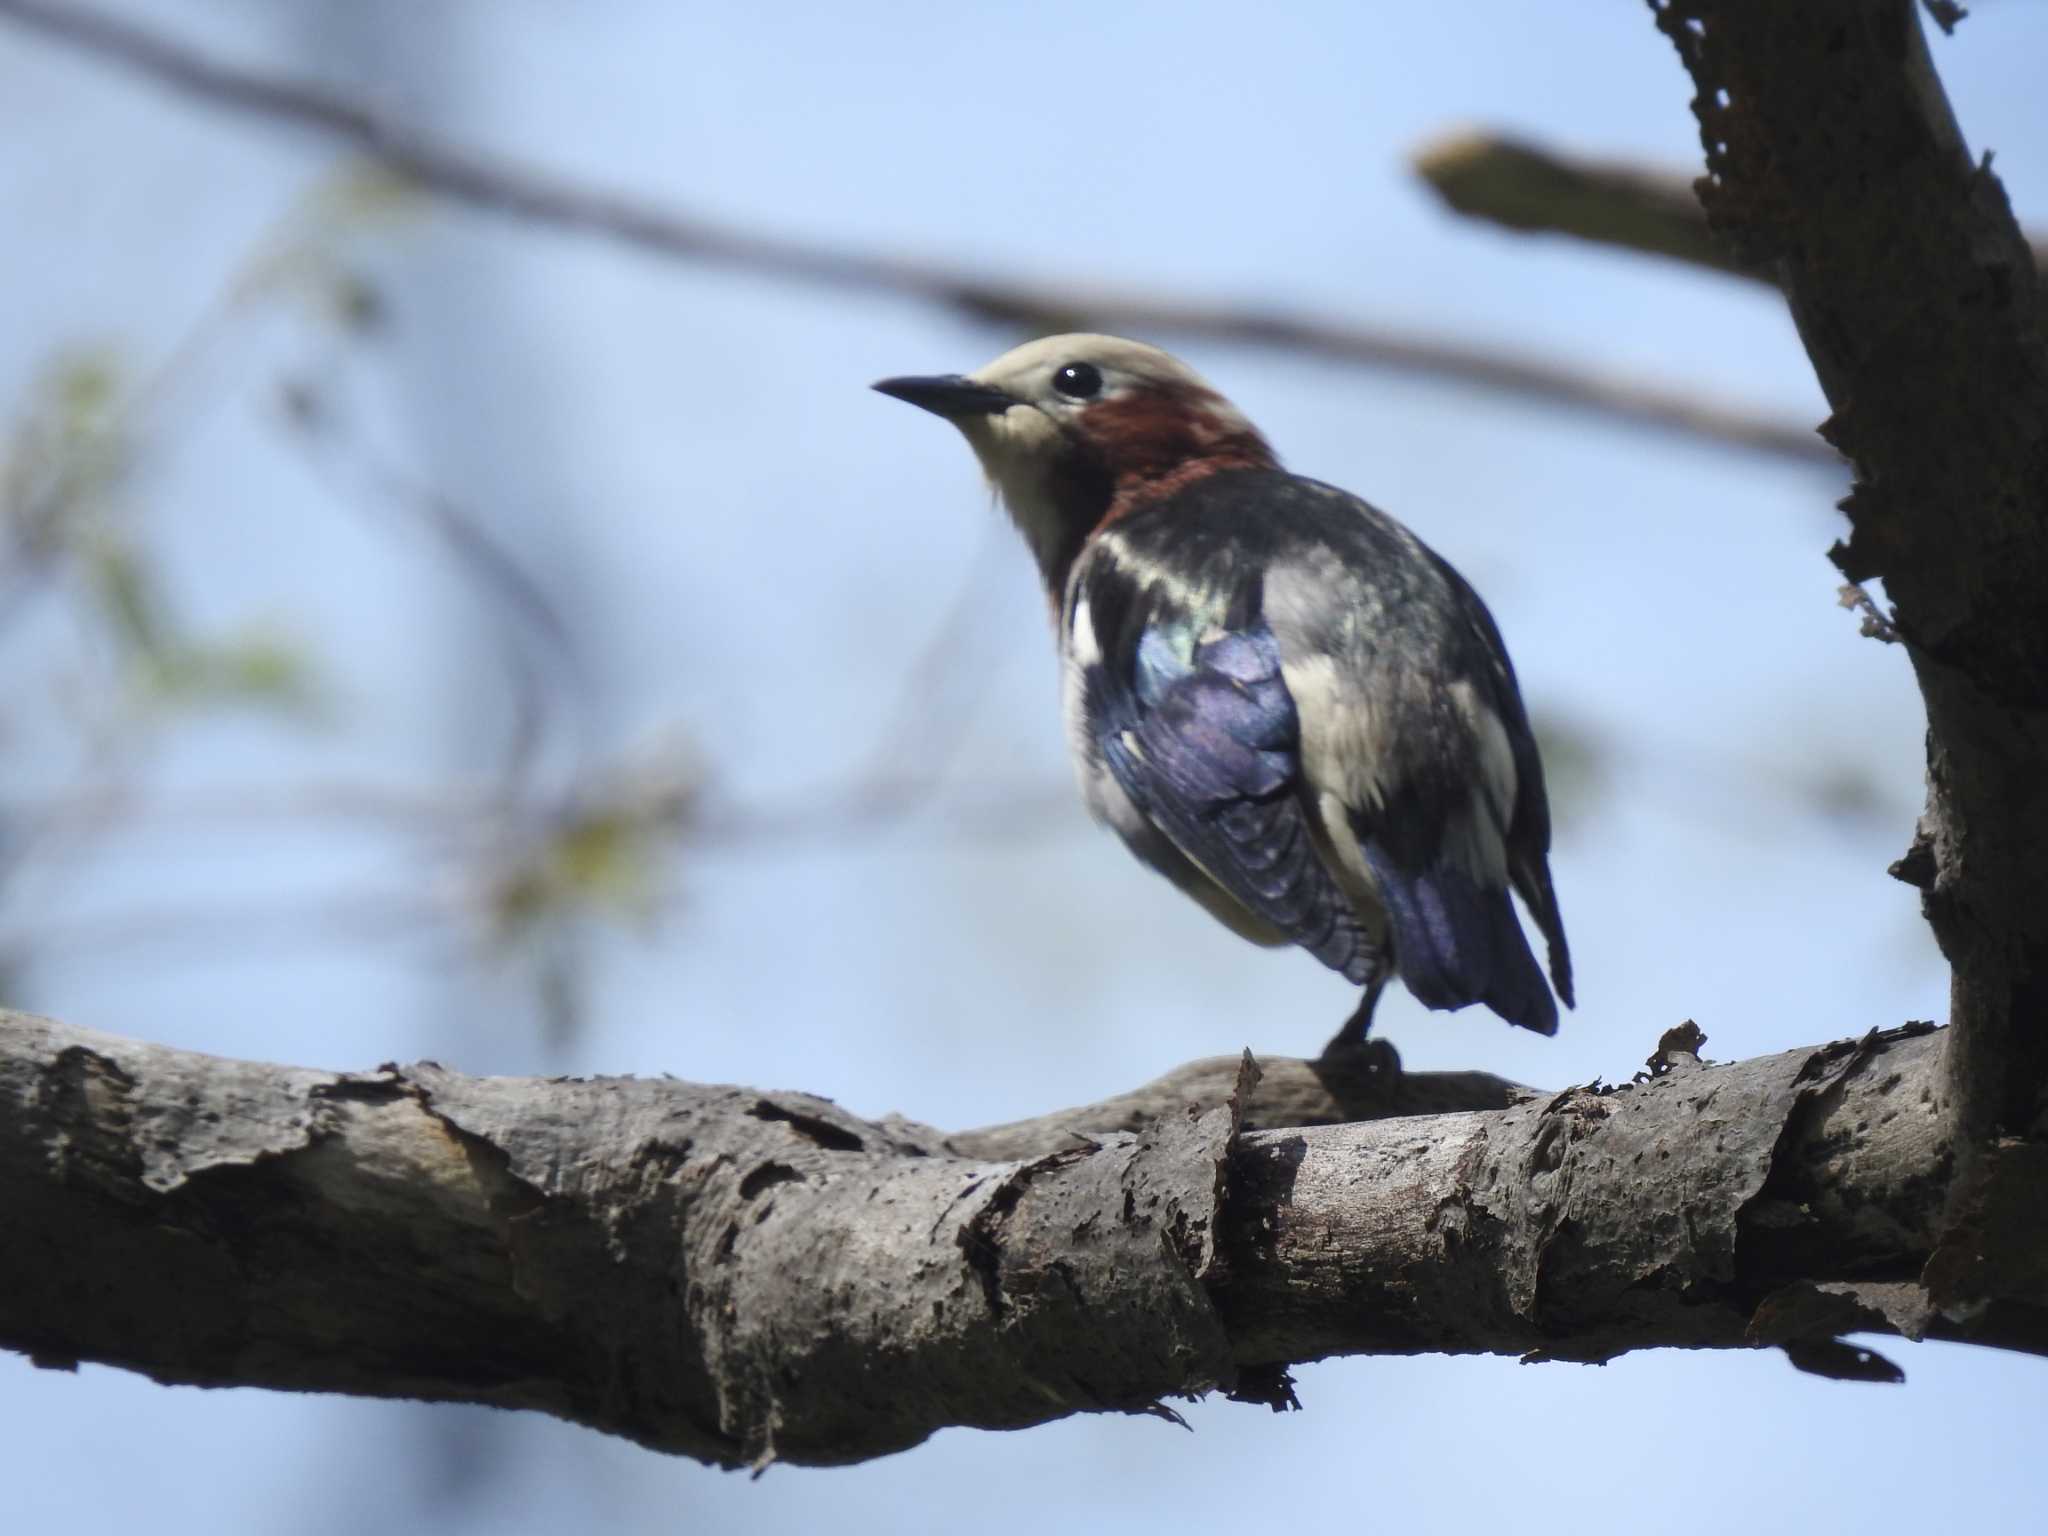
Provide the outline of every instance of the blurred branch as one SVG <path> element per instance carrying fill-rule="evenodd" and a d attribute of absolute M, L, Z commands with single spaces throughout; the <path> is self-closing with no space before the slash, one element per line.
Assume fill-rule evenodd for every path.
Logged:
<path fill-rule="evenodd" d="M 115 353 L 100 347 L 76 350 L 51 364 L 37 398 L 0 448 L 0 518 L 7 544 L 0 566 L 0 629 L 41 589 L 64 558 L 88 549 L 96 557 L 127 555 L 110 510 L 135 476 L 151 440 L 165 437 L 164 420 L 188 396 L 207 362 L 290 260 L 305 213 L 296 207 L 263 236 L 152 369 L 133 377 Z"/>
<path fill-rule="evenodd" d="M 447 830 L 487 821 L 501 814 L 490 800 L 487 785 L 414 786 L 333 780 L 282 786 L 267 784 L 228 785 L 187 791 L 172 799 L 149 799 L 127 784 L 106 792 L 71 793 L 53 798 L 20 797 L 0 800 L 0 817 L 46 820 L 72 815 L 119 816 L 142 824 L 161 823 L 173 831 L 195 831 L 211 841 L 238 824 L 314 826 L 386 827 L 395 831 Z"/>
<path fill-rule="evenodd" d="M 896 699 L 873 746 L 868 766 L 856 775 L 854 798 L 885 805 L 890 797 L 928 803 L 967 736 L 976 705 L 983 699 L 984 659 L 976 653 L 988 645 L 987 590 L 995 571 L 1007 563 L 1007 539 L 993 521 L 985 522 L 974 562 L 962 575 L 944 615 L 903 672 Z"/>
<path fill-rule="evenodd" d="M 654 819 L 677 822 L 677 839 L 705 852 L 840 842 L 917 821 L 944 834 L 998 840 L 1090 826 L 1071 784 L 1061 777 L 992 777 L 985 766 L 950 782 L 942 767 L 927 771 L 916 759 L 944 756 L 962 728 L 952 709 L 941 709 L 937 727 L 926 729 L 910 710 L 907 690 L 898 730 L 883 733 L 867 768 L 772 801 L 724 799 L 716 779 L 706 780 L 685 745 L 641 752 L 639 763 L 594 765 L 568 793 L 596 805 L 619 800 L 666 809 Z M 1849 756 L 1772 755 L 1755 744 L 1617 737 L 1601 725 L 1540 712 L 1535 721 L 1552 781 L 1553 807 L 1568 821 L 1580 813 L 1578 801 L 1607 799 L 1616 775 L 1630 775 L 1633 791 L 1658 797 L 1668 814 L 1720 827 L 1750 826 L 1762 837 L 1783 835 L 1757 821 L 1760 802 L 1772 815 L 1857 812 L 1886 834 L 1910 818 L 1910 806 L 1877 787 Z M 535 822 L 562 814 L 565 799 L 532 789 L 508 799 L 477 778 L 418 783 L 314 778 L 294 785 L 232 784 L 148 798 L 127 785 L 74 787 L 48 796 L 0 796 L 0 819 L 42 823 L 119 818 L 161 834 L 194 833 L 214 843 L 240 826 L 329 827 L 482 842 L 502 836 L 503 822 Z M 670 739 L 687 745 L 693 733 L 678 729 Z"/>
<path fill-rule="evenodd" d="M 1414 169 L 1453 211 L 1520 231 L 1558 233 L 1594 243 L 1668 258 L 1777 287 L 1777 276 L 1768 264 L 1745 262 L 1727 243 L 1714 237 L 1689 175 L 1629 163 L 1580 159 L 1557 154 L 1512 137 L 1481 132 L 1451 134 L 1423 146 L 1414 156 Z M 2029 241 L 2036 267 L 2048 271 L 2048 238 Z"/>
<path fill-rule="evenodd" d="M 0 18 L 214 104 L 337 137 L 443 196 L 518 219 L 610 238 L 659 255 L 729 266 L 766 277 L 915 298 L 989 321 L 1035 330 L 1094 326 L 1260 346 L 1351 365 L 1410 373 L 1655 428 L 1703 441 L 1806 463 L 1836 465 L 1838 457 L 1805 427 L 1655 383 L 1605 376 L 1475 345 L 1271 310 L 1207 305 L 1094 285 L 1045 285 L 965 274 L 951 267 L 751 234 L 440 142 L 381 116 L 362 102 L 310 82 L 278 79 L 219 61 L 144 27 L 93 9 L 45 0 L 0 0 Z"/>
<path fill-rule="evenodd" d="M 552 724 L 566 714 L 574 721 L 570 735 L 579 757 L 588 734 L 587 701 L 593 688 L 576 637 L 546 584 L 492 530 L 485 518 L 447 493 L 420 482 L 375 455 L 367 445 L 347 439 L 337 404 L 309 378 L 298 378 L 283 390 L 284 415 L 295 440 L 329 481 L 372 510 L 391 513 L 425 531 L 500 628 L 498 652 L 505 667 L 513 711 L 499 794 L 519 796 L 546 742 Z"/>
<path fill-rule="evenodd" d="M 1261 1067 L 1195 1063 L 1135 1118 L 1125 1100 L 954 1138 L 896 1118 L 870 1122 L 812 1096 L 653 1079 L 473 1079 L 428 1063 L 355 1075 L 228 1061 L 0 1012 L 0 1344 L 52 1369 L 97 1362 L 176 1382 L 473 1402 L 536 1410 L 717 1465 L 845 1464 L 907 1448 L 950 1424 L 1012 1429 L 1088 1411 L 1174 1416 L 1165 1399 L 1216 1391 L 1270 1407 L 1298 1407 L 1288 1367 L 1336 1354 L 1509 1353 L 1528 1359 L 1605 1360 L 1638 1348 L 1781 1348 L 1801 1368 L 1865 1380 L 1898 1379 L 1897 1367 L 1841 1335 L 1878 1331 L 2048 1353 L 2048 1242 L 2038 1149 L 2020 1146 L 1958 1192 L 1940 1091 L 1942 1036 L 1919 1025 L 1733 1064 L 1702 1064 L 1697 1029 L 1670 1030 L 1631 1085 L 1577 1088 L 1456 1113 L 1261 1130 Z M 1944 1201 L 1959 1192 L 1962 1223 L 1944 1226 Z"/>
<path fill-rule="evenodd" d="M 356 942 L 381 945 L 436 945 L 436 956 L 445 962 L 464 916 L 451 901 L 424 899 L 416 887 L 400 885 L 388 891 L 313 897 L 266 895 L 240 900 L 167 902 L 162 905 L 0 927 L 0 970 L 82 961 L 96 967 L 111 966 L 134 952 L 169 951 L 184 959 L 227 964 L 258 954 L 268 957 L 284 946 L 325 949 Z"/>
<path fill-rule="evenodd" d="M 1743 263 L 1712 236 L 1688 176 L 1621 163 L 1565 158 L 1514 138 L 1483 133 L 1458 133 L 1427 143 L 1413 156 L 1413 168 L 1453 211 L 1520 231 L 1566 234 L 1589 242 L 1665 257 L 1771 285 L 1776 282 L 1769 270 Z"/>
<path fill-rule="evenodd" d="M 283 706 L 307 716 L 323 701 L 310 662 L 279 635 L 254 630 L 222 639 L 193 634 L 166 597 L 155 565 L 135 538 L 123 501 L 151 450 L 171 435 L 168 424 L 180 404 L 189 407 L 207 363 L 261 299 L 325 264 L 317 241 L 332 233 L 337 207 L 370 201 L 361 188 L 345 184 L 295 207 L 266 231 L 155 366 L 134 375 L 107 348 L 77 349 L 51 363 L 34 401 L 0 446 L 0 631 L 67 566 L 81 571 L 101 631 L 112 641 L 139 702 L 158 707 L 229 704 Z M 343 275 L 329 272 L 325 290 L 351 286 Z"/>

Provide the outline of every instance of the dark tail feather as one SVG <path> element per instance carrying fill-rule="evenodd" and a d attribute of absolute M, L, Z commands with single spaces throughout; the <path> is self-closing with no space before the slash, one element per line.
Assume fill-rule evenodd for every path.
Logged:
<path fill-rule="evenodd" d="M 1575 1007 L 1572 967 L 1557 900 L 1545 860 L 1540 855 L 1532 864 L 1516 861 L 1513 871 L 1515 884 L 1546 940 L 1550 973 L 1558 997 L 1568 1007 Z"/>
<path fill-rule="evenodd" d="M 1496 1014 L 1511 1023 L 1547 1036 L 1556 1034 L 1559 1022 L 1556 1002 L 1525 937 L 1508 892 L 1504 889 L 1491 893 L 1493 932 L 1493 966 L 1491 980 L 1483 1000 Z M 1568 967 L 1565 986 L 1569 987 Z"/>
<path fill-rule="evenodd" d="M 1507 1022 L 1547 1035 L 1554 1034 L 1559 1024 L 1555 1002 L 1524 936 L 1507 890 L 1482 888 L 1469 874 L 1449 867 L 1417 873 L 1400 869 L 1377 846 L 1367 843 L 1363 849 L 1388 915 L 1397 970 L 1410 992 L 1427 1007 L 1444 1011 L 1482 1001 Z"/>

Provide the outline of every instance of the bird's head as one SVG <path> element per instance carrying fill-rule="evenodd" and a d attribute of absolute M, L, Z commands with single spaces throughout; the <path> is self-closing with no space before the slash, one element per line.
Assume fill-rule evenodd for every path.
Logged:
<path fill-rule="evenodd" d="M 1219 469 L 1275 467 L 1273 452 L 1247 419 L 1193 370 L 1157 348 L 1115 337 L 1083 333 L 1046 337 L 1013 349 L 972 374 L 900 377 L 879 381 L 873 388 L 950 420 L 966 437 L 1003 502 L 1031 546 L 1055 595 L 1086 537 L 1101 524 Z"/>

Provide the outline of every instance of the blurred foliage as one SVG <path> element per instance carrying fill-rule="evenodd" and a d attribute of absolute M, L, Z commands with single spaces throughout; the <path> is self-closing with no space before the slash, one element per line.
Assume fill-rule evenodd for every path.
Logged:
<path fill-rule="evenodd" d="M 671 751 L 584 792 L 586 797 L 543 822 L 534 834 L 517 843 L 487 884 L 484 906 L 499 944 L 516 945 L 540 928 L 593 916 L 645 921 L 659 910 L 663 885 L 661 875 L 678 842 L 689 831 L 700 802 L 701 780 L 693 756 Z"/>
<path fill-rule="evenodd" d="M 124 471 L 127 458 L 125 427 L 121 408 L 125 382 L 118 354 L 109 346 L 75 349 L 48 361 L 32 387 L 28 404 L 8 435 L 0 460 L 0 517 L 8 537 L 8 573 L 15 578 L 59 556 L 85 519 L 103 510 Z"/>
<path fill-rule="evenodd" d="M 304 206 L 303 218 L 310 227 L 308 239 L 331 238 L 347 234 L 386 234 L 423 216 L 432 207 L 432 197 L 413 180 L 380 163 L 366 160 L 354 162 L 319 183 Z"/>
<path fill-rule="evenodd" d="M 74 569 L 81 577 L 85 601 L 77 605 L 110 647 L 126 694 L 154 711 L 191 710 L 227 703 L 311 713 L 318 695 L 311 664 L 299 645 L 280 635 L 251 631 L 218 639 L 194 637 L 181 622 L 124 506 L 134 459 L 132 427 L 135 390 L 112 348 L 79 349 L 48 364 L 11 438 L 0 471 L 0 502 L 12 540 L 7 574 L 21 584 Z"/>
<path fill-rule="evenodd" d="M 613 807 L 600 807 L 576 811 L 509 865 L 496 884 L 488 904 L 502 940 L 512 942 L 538 924 L 596 908 L 606 908 L 632 916 L 645 916 L 652 910 L 655 850 L 647 829 Z"/>
<path fill-rule="evenodd" d="M 64 569 L 82 574 L 83 612 L 108 643 L 118 669 L 118 692 L 156 717 L 233 706 L 308 720 L 328 714 L 329 698 L 306 646 L 289 635 L 254 626 L 223 636 L 197 636 L 183 623 L 140 533 L 147 513 L 125 505 L 142 451 L 166 404 L 191 385 L 201 359 L 227 333 L 274 299 L 299 299 L 319 324 L 356 340 L 383 334 L 392 320 L 384 293 L 350 259 L 360 237 L 385 235 L 420 214 L 426 199 L 412 184 L 378 167 L 360 164 L 323 180 L 269 232 L 154 372 L 138 377 L 113 346 L 80 347 L 47 364 L 0 454 L 0 527 L 8 537 L 4 576 L 19 589 Z"/>
<path fill-rule="evenodd" d="M 360 163 L 322 181 L 288 215 L 248 261 L 229 287 L 230 302 L 240 304 L 275 295 L 303 300 L 314 317 L 356 338 L 375 336 L 387 328 L 391 315 L 382 289 L 352 262 L 357 247 L 385 239 L 420 217 L 429 202 L 413 184 L 377 166 Z"/>
<path fill-rule="evenodd" d="M 310 718 L 325 713 L 325 698 L 307 654 L 289 638 L 253 628 L 220 640 L 199 640 L 186 633 L 169 610 L 156 577 L 134 547 L 103 533 L 92 540 L 86 563 L 91 588 L 117 650 L 132 697 L 146 709 L 174 712 L 237 704 Z"/>

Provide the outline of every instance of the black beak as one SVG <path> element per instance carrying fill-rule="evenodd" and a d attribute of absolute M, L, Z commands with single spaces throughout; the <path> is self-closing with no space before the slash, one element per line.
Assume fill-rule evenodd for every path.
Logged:
<path fill-rule="evenodd" d="M 909 376 L 884 379 L 871 386 L 877 391 L 949 419 L 1002 413 L 1018 402 L 1005 392 L 975 382 L 961 375 Z"/>

